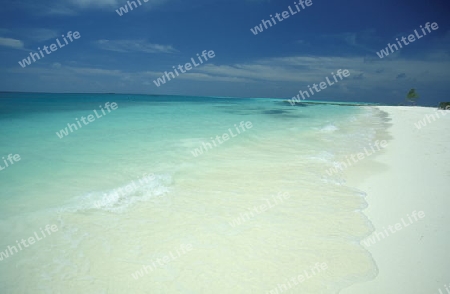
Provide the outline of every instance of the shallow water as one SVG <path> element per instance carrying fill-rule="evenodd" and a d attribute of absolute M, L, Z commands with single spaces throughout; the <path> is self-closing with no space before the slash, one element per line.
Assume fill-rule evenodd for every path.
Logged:
<path fill-rule="evenodd" d="M 0 172 L 0 250 L 9 254 L 0 261 L 0 284 L 9 293 L 37 292 L 42 293 L 181 293 L 333 293 L 353 283 L 373 277 L 378 271 L 369 254 L 358 242 L 371 232 L 372 227 L 360 210 L 365 207 L 364 192 L 346 186 L 343 174 L 329 175 L 325 171 L 348 154 L 354 153 L 369 145 L 386 126 L 378 110 L 371 107 L 313 104 L 293 106 L 278 99 L 237 99 L 190 97 L 111 95 L 4 94 L 0 95 L 0 157 L 19 153 L 22 159 Z M 68 124 L 101 110 L 108 101 L 117 103 L 118 108 L 60 139 L 56 134 Z M 9 247 L 40 232 L 47 225 L 57 225 L 57 231 L 16 253 Z M 305 272 L 311 277 L 301 282 L 290 280 Z M 215 138 L 229 133 L 229 139 L 220 143 Z M 325 270 L 310 269 L 318 263 L 327 265 Z M 253 127 L 245 127 L 248 121 Z"/>

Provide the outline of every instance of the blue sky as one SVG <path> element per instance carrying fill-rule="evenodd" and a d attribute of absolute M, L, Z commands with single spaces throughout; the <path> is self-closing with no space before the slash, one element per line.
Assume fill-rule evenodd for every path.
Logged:
<path fill-rule="evenodd" d="M 326 1 L 313 0 L 311 6 L 257 35 L 249 31 L 271 15 L 288 10 L 288 6 L 294 7 L 294 1 L 232 0 L 152 0 L 120 16 L 115 11 L 128 2 L 121 0 L 3 0 L 0 14 L 0 91 L 77 92 L 100 92 L 247 97 L 271 97 L 290 98 L 314 83 L 320 83 L 339 69 L 349 69 L 351 76 L 313 96 L 316 100 L 361 101 L 400 104 L 410 88 L 416 88 L 420 96 L 419 105 L 435 105 L 440 101 L 450 101 L 450 3 L 446 0 L 421 1 L 393 0 L 366 1 L 356 0 Z M 204 50 L 214 50 L 216 57 L 158 88 L 153 82 L 156 78 L 179 64 L 184 64 Z M 437 22 L 440 28 L 381 60 L 376 53 L 395 41 L 396 37 L 407 36 L 427 22 Z M 17 63 L 45 45 L 49 46 L 69 31 L 80 31 L 81 38 L 24 68 Z"/>

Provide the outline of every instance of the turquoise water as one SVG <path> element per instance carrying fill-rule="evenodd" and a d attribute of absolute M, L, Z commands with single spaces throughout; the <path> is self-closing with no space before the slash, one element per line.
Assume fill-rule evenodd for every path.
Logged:
<path fill-rule="evenodd" d="M 379 110 L 369 106 L 347 106 L 315 104 L 293 106 L 279 99 L 246 99 L 168 96 L 79 94 L 35 94 L 1 93 L 0 98 L 0 158 L 19 153 L 21 160 L 0 171 L 0 252 L 15 244 L 17 240 L 26 239 L 47 225 L 57 225 L 58 231 L 0 261 L 0 283 L 8 293 L 121 293 L 125 291 L 133 293 L 266 293 L 317 263 L 325 262 L 329 268 L 292 289 L 293 293 L 333 293 L 350 284 L 373 277 L 377 270 L 369 254 L 358 243 L 371 232 L 371 225 L 360 211 L 365 205 L 364 192 L 345 186 L 345 173 L 330 177 L 324 171 L 345 155 L 359 151 L 372 142 L 386 127 Z M 255 210 L 250 218 L 237 226 L 229 225 L 250 209 L 260 205 L 279 193 L 288 193 L 290 197 L 265 211 Z M 136 279 L 135 273 L 158 258 L 171 254 L 177 257 Z M 92 121 L 60 138 L 56 133 L 90 115 Z M 117 109 L 107 112 L 106 102 L 117 103 Z M 187 244 L 193 248 L 188 253 L 178 249 Z M 229 140 L 216 141 L 216 136 L 222 137 L 228 133 Z M 194 151 L 209 146 L 200 154 Z"/>

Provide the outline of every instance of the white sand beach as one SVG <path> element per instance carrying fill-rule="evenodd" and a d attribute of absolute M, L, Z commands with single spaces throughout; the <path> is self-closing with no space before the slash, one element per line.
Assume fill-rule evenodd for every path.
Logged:
<path fill-rule="evenodd" d="M 415 107 L 378 107 L 383 111 L 387 112 L 392 124 L 388 131 L 392 137 L 389 141 L 389 145 L 384 152 L 363 164 L 366 171 L 378 171 L 362 180 L 357 176 L 350 177 L 349 184 L 367 192 L 368 208 L 363 211 L 374 225 L 376 232 L 388 231 L 390 236 L 382 237 L 367 248 L 371 253 L 380 271 L 374 280 L 357 284 L 341 291 L 342 294 L 401 293 L 415 294 L 432 293 L 448 293 L 444 287 L 450 285 L 450 216 L 449 212 L 450 204 L 449 186 L 450 182 L 450 147 L 450 111 L 445 115 L 438 111 L 438 119 L 435 108 Z M 415 123 L 434 113 L 436 120 L 430 117 L 425 126 L 417 128 Z M 415 221 L 413 217 L 413 211 L 423 211 L 425 216 Z M 389 231 L 389 224 L 394 232 Z"/>

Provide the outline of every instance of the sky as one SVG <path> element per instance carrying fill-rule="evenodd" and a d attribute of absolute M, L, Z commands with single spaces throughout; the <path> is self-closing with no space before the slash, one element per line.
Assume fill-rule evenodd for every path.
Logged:
<path fill-rule="evenodd" d="M 3 0 L 0 12 L 0 91 L 44 92 L 156 94 L 200 96 L 290 98 L 316 84 L 332 78 L 339 69 L 347 69 L 351 75 L 311 95 L 310 100 L 373 102 L 394 105 L 405 103 L 406 94 L 413 87 L 419 95 L 418 105 L 435 106 L 440 101 L 450 101 L 450 1 L 384 0 L 372 1 L 350 0 L 311 0 L 310 6 L 306 6 L 294 15 L 289 12 L 289 6 L 296 12 L 294 1 L 244 0 L 140 0 L 137 7 L 120 16 L 116 10 L 128 5 L 126 0 Z M 189 62 L 204 51 L 214 50 L 214 57 L 157 87 L 154 81 L 163 74 Z M 396 38 L 408 37 L 416 29 L 422 37 L 381 58 L 377 55 L 390 43 L 396 45 Z M 63 45 L 40 59 L 23 67 L 19 63 L 33 52 L 56 43 L 57 37 Z M 289 16 L 255 35 L 251 30 L 282 11 L 288 11 Z M 79 32 L 80 37 L 65 45 L 62 36 L 70 32 Z M 425 35 L 419 29 L 427 23 L 437 23 L 438 28 Z"/>

